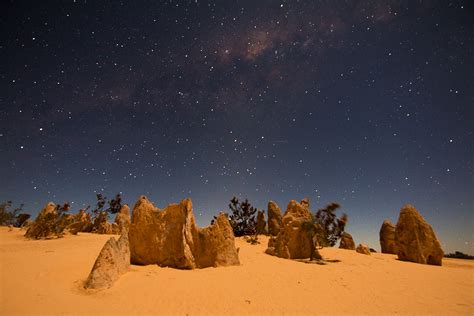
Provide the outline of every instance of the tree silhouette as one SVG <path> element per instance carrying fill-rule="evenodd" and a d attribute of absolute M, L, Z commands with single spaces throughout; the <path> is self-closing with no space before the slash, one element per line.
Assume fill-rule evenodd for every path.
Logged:
<path fill-rule="evenodd" d="M 243 202 L 240 203 L 238 199 L 234 196 L 230 201 L 229 207 L 231 211 L 231 215 L 229 217 L 230 223 L 233 229 L 235 237 L 248 236 L 256 236 L 256 220 L 255 216 L 257 209 L 250 205 L 247 199 Z"/>
<path fill-rule="evenodd" d="M 315 215 L 313 222 L 316 224 L 317 240 L 319 246 L 322 247 L 334 246 L 341 236 L 348 221 L 348 218 L 346 214 L 342 214 L 341 218 L 337 218 L 335 211 L 342 206 L 337 203 L 330 203 L 324 208 L 318 210 Z"/>
<path fill-rule="evenodd" d="M 92 210 L 92 216 L 94 220 L 98 218 L 104 219 L 102 218 L 104 217 L 108 218 L 109 213 L 110 214 L 115 214 L 119 212 L 122 206 L 122 199 L 120 194 L 116 194 L 115 198 L 107 202 L 107 198 L 100 193 L 96 194 L 97 203 L 96 204 L 96 208 Z M 108 204 L 108 206 L 105 210 L 104 208 L 106 204 Z"/>
<path fill-rule="evenodd" d="M 8 201 L 1 204 L 0 205 L 0 225 L 11 225 L 16 227 L 20 227 L 31 215 L 30 215 L 26 213 L 19 213 L 23 211 L 24 204 L 20 204 L 20 206 L 16 208 L 11 211 L 9 210 L 12 206 L 12 201 Z"/>
<path fill-rule="evenodd" d="M 337 241 L 341 237 L 348 219 L 347 215 L 343 214 L 340 218 L 337 218 L 335 212 L 341 206 L 337 203 L 331 203 L 324 208 L 320 209 L 314 214 L 311 213 L 311 218 L 303 222 L 301 228 L 306 232 L 311 244 L 310 260 L 316 259 L 320 260 L 322 257 L 317 249 L 323 247 L 334 246 Z"/>
<path fill-rule="evenodd" d="M 116 194 L 115 198 L 111 200 L 108 202 L 109 206 L 106 210 L 107 212 L 111 214 L 115 214 L 119 212 L 122 206 L 122 199 L 120 194 Z"/>
<path fill-rule="evenodd" d="M 92 215 L 93 219 L 96 219 L 99 215 L 99 214 L 103 212 L 103 209 L 106 203 L 106 197 L 101 194 L 102 193 L 97 193 L 99 194 L 96 194 L 96 200 L 97 198 L 96 206 L 92 211 Z"/>
<path fill-rule="evenodd" d="M 16 225 L 14 226 L 18 227 L 22 227 L 25 223 L 31 216 L 30 214 L 26 213 L 21 213 L 17 215 Z"/>

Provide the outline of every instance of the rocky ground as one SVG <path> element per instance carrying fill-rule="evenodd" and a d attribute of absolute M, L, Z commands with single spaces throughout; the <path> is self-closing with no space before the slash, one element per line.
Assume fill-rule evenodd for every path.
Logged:
<path fill-rule="evenodd" d="M 84 290 L 83 286 L 100 250 L 110 236 L 84 233 L 54 240 L 28 240 L 23 237 L 24 232 L 17 229 L 9 232 L 7 227 L 0 227 L 0 315 L 65 314 L 112 314 L 116 315 L 133 314 L 207 314 L 372 314 L 376 315 L 405 314 L 474 315 L 474 261 L 443 258 L 443 266 L 425 265 L 399 261 L 395 255 L 375 253 L 363 255 L 351 250 L 331 248 L 320 250 L 323 257 L 331 261 L 325 265 L 313 264 L 279 258 L 265 254 L 267 237 L 260 237 L 261 244 L 253 246 L 238 237 L 235 244 L 239 248 L 240 266 L 184 270 L 161 268 L 155 265 L 143 266 L 132 265 L 129 272 L 123 275 L 110 289 L 101 291 Z"/>

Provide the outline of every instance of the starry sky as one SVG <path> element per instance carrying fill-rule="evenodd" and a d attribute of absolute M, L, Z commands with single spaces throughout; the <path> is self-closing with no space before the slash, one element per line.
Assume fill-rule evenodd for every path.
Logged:
<path fill-rule="evenodd" d="M 46 202 L 72 201 L 74 211 L 95 201 L 96 192 L 111 197 L 121 191 L 124 201 L 133 205 L 141 193 L 148 196 L 159 207 L 191 196 L 198 223 L 205 226 L 219 210 L 226 210 L 230 197 L 248 198 L 253 205 L 265 209 L 269 199 L 276 201 L 284 211 L 289 200 L 309 197 L 313 211 L 335 200 L 349 216 L 348 230 L 359 241 L 379 250 L 378 232 L 385 217 L 396 223 L 401 206 L 411 202 L 433 226 L 446 252 L 458 250 L 474 255 L 473 169 L 474 73 L 474 9 L 472 1 L 349 1 L 95 1 L 77 0 L 73 1 L 5 1 L 1 3 L 0 80 L 0 199 L 25 204 L 26 211 L 36 214 Z"/>

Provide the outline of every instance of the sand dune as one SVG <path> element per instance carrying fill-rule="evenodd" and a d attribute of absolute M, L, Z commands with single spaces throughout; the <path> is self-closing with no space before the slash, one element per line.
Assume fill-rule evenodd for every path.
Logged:
<path fill-rule="evenodd" d="M 85 233 L 60 239 L 33 241 L 24 239 L 23 232 L 16 229 L 9 233 L 6 227 L 0 227 L 0 315 L 53 315 L 60 314 L 87 315 L 180 314 L 199 315 L 222 314 L 236 315 L 249 314 L 370 314 L 374 315 L 401 314 L 474 315 L 474 261 L 453 259 L 444 259 L 441 267 L 397 261 L 395 255 L 375 254 L 368 256 L 359 254 L 354 251 L 326 248 L 320 252 L 326 259 L 341 260 L 324 265 L 310 264 L 265 255 L 267 237 L 260 237 L 262 244 L 253 246 L 240 239 L 235 240 L 240 251 L 241 266 L 202 269 L 198 270 L 179 270 L 154 266 L 133 266 L 111 289 L 97 292 L 83 290 L 82 286 L 102 246 L 110 236 Z"/>

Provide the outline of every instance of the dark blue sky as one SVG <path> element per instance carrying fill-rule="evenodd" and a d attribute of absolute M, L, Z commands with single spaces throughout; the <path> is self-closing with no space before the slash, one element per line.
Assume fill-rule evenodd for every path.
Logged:
<path fill-rule="evenodd" d="M 126 202 L 133 205 L 139 195 L 145 194 L 160 207 L 191 196 L 199 224 L 204 225 L 220 210 L 225 209 L 232 195 L 249 199 L 256 207 L 265 208 L 269 199 L 275 200 L 284 211 L 289 200 L 310 197 L 313 211 L 332 201 L 340 202 L 351 220 L 347 229 L 357 240 L 378 248 L 378 232 L 385 217 L 397 222 L 399 208 L 411 202 L 435 228 L 446 252 L 458 250 L 474 254 L 473 184 L 474 54 L 474 7 L 469 1 L 133 1 L 12 1 L 1 4 L 0 133 L 0 199 L 23 203 L 28 211 L 36 214 L 46 202 L 74 201 L 74 210 L 93 202 L 96 191 L 110 197 L 121 191 Z"/>

